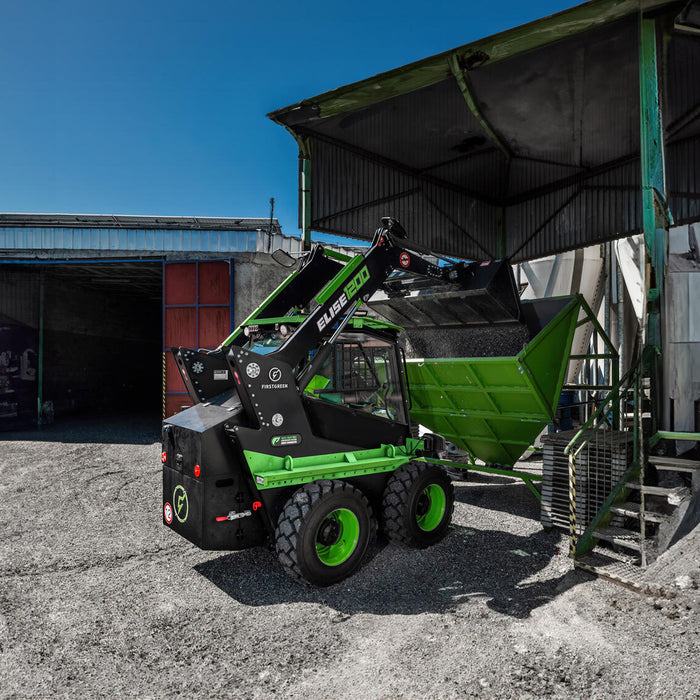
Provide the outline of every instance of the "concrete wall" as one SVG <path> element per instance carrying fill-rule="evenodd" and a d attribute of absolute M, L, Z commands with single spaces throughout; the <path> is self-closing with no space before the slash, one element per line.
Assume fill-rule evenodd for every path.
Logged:
<path fill-rule="evenodd" d="M 275 262 L 270 255 L 261 253 L 235 255 L 234 273 L 234 325 L 237 326 L 244 320 L 291 274 L 292 270 L 281 266 Z"/>

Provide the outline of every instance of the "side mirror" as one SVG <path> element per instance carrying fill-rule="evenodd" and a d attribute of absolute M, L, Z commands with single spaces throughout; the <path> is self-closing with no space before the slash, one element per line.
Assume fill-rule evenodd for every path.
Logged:
<path fill-rule="evenodd" d="M 272 257 L 275 262 L 286 268 L 290 268 L 295 266 L 298 261 L 286 252 L 281 249 L 277 249 L 272 253 Z"/>

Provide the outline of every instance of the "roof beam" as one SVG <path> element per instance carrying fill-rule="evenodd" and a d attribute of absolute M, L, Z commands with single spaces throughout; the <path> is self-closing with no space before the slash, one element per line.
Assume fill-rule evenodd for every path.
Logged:
<path fill-rule="evenodd" d="M 509 159 L 513 157 L 513 153 L 505 141 L 495 130 L 483 114 L 476 102 L 467 69 L 462 67 L 459 54 L 453 54 L 448 57 L 448 65 L 470 110 L 481 126 L 488 137 Z"/>

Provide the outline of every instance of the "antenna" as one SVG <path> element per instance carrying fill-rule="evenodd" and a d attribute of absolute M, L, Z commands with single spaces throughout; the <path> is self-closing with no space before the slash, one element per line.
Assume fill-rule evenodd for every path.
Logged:
<path fill-rule="evenodd" d="M 271 197 L 269 201 L 270 201 L 270 211 L 269 226 L 268 249 L 268 253 L 272 246 L 273 226 L 274 204 L 275 202 L 274 197 Z"/>

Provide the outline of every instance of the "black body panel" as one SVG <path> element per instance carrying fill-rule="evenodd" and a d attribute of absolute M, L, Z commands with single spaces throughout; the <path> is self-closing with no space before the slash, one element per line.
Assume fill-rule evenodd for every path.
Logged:
<path fill-rule="evenodd" d="M 303 402 L 313 432 L 320 437 L 339 442 L 344 439 L 351 438 L 357 449 L 375 448 L 382 444 L 392 444 L 396 445 L 405 444 L 406 438 L 411 436 L 407 425 L 383 418 L 342 405 L 337 405 L 304 397 Z"/>
<path fill-rule="evenodd" d="M 261 499 L 242 456 L 227 438 L 224 426 L 239 422 L 243 417 L 240 401 L 234 394 L 220 404 L 198 404 L 166 420 L 163 427 L 163 500 L 165 524 L 200 548 L 207 550 L 238 550 L 263 544 L 268 537 L 270 525 L 264 508 L 260 506 Z M 171 523 L 167 522 L 165 512 L 166 504 L 170 504 L 172 516 Z M 195 476 L 196 465 L 200 471 L 200 477 Z M 227 516 L 232 519 L 216 521 Z"/>

